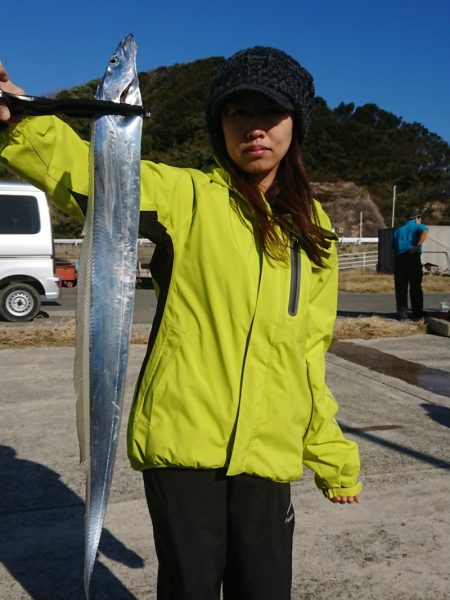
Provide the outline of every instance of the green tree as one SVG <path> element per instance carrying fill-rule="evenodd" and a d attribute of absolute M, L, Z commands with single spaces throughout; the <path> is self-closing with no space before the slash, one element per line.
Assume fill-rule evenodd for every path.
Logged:
<path fill-rule="evenodd" d="M 432 224 L 450 223 L 449 209 L 450 191 L 450 145 L 418 123 L 409 123 L 372 103 L 357 107 L 352 103 L 342 103 L 331 110 L 323 98 L 315 97 L 311 125 L 303 150 L 305 163 L 311 179 L 315 181 L 328 181 L 347 180 L 368 188 L 386 221 L 390 222 L 392 206 L 392 189 L 395 184 L 398 190 L 397 213 L 400 219 L 411 206 L 424 210 Z M 224 59 L 220 57 L 212 57 L 188 63 L 159 68 L 139 74 L 143 103 L 151 112 L 151 118 L 143 121 L 142 158 L 180 166 L 201 167 L 212 154 L 205 125 L 204 112 L 206 100 L 215 72 Z M 55 210 L 53 214 L 54 231 L 58 237 L 68 237 L 70 231 L 79 232 L 79 223 L 72 222 Z M 99 80 L 93 80 L 85 85 L 60 92 L 56 97 L 93 98 Z M 66 119 L 83 139 L 90 139 L 91 121 L 84 119 Z M 1 167 L 0 177 L 9 178 L 14 177 Z M 438 212 L 431 208 L 436 204 L 442 207 Z"/>

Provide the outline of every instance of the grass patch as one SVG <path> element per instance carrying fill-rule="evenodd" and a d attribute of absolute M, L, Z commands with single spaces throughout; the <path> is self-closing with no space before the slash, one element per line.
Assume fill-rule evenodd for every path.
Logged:
<path fill-rule="evenodd" d="M 75 343 L 75 319 L 69 319 L 56 322 L 39 321 L 20 324 L 6 324 L 2 323 L 0 326 L 0 349 L 11 348 L 18 348 L 38 346 L 73 346 Z"/>
<path fill-rule="evenodd" d="M 370 317 L 359 317 L 355 318 L 339 317 L 336 322 L 333 337 L 334 341 L 354 339 L 374 339 L 390 337 L 402 337 L 426 333 L 426 325 L 425 321 L 413 322 L 402 322 L 391 319 L 383 318 L 376 316 Z"/>
<path fill-rule="evenodd" d="M 57 322 L 39 321 L 21 324 L 0 324 L 0 349 L 10 349 L 30 347 L 62 347 L 75 346 L 75 319 L 65 319 Z M 147 344 L 150 327 L 133 327 L 132 338 L 132 343 L 137 344 Z"/>
<path fill-rule="evenodd" d="M 339 290 L 344 292 L 365 293 L 390 293 L 394 294 L 394 280 L 393 275 L 385 274 L 379 274 L 371 270 L 347 270 L 339 272 Z M 425 293 L 446 293 L 450 294 L 450 275 L 425 274 L 423 278 L 422 288 Z"/>
<path fill-rule="evenodd" d="M 18 325 L 14 324 L 0 324 L 0 349 L 13 349 L 31 347 L 60 347 L 75 346 L 75 319 L 66 319 L 54 323 L 47 321 L 40 321 Z M 370 339 L 388 337 L 400 337 L 426 333 L 426 325 L 423 321 L 418 323 L 406 322 L 401 322 L 374 316 L 349 318 L 339 317 L 336 322 L 333 338 L 335 340 L 362 339 Z M 149 333 L 149 326 L 138 326 L 133 328 L 131 343 L 136 344 L 147 344 Z"/>

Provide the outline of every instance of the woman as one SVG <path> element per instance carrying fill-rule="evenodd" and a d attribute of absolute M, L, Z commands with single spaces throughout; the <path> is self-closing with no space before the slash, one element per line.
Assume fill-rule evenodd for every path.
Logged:
<path fill-rule="evenodd" d="M 345 439 L 335 420 L 337 405 L 325 383 L 325 353 L 331 340 L 337 300 L 337 260 L 329 220 L 313 198 L 300 154 L 309 121 L 314 91 L 311 75 L 283 51 L 258 46 L 235 54 L 220 67 L 207 103 L 207 123 L 217 161 L 202 171 L 176 168 L 142 161 L 141 232 L 157 244 L 151 268 L 159 292 L 158 305 L 129 420 L 128 451 L 132 467 L 142 471 L 159 562 L 158 599 L 218 599 L 222 582 L 225 599 L 281 600 L 290 598 L 292 541 L 294 522 L 289 482 L 300 479 L 304 463 L 314 471 L 316 483 L 327 498 L 336 503 L 360 502 L 359 464 L 357 444 Z M 38 117 L 5 128 L 0 135 L 1 161 L 45 190 L 61 208 L 80 217 L 88 187 L 88 148 L 70 128 L 54 117 Z M 3 89 L 20 92 L 0 70 Z M 5 107 L 0 118 L 9 121 Z"/>

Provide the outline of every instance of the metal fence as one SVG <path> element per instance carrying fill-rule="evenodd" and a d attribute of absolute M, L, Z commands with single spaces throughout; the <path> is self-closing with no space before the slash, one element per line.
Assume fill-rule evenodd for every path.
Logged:
<path fill-rule="evenodd" d="M 374 251 L 357 253 L 344 253 L 338 255 L 339 267 L 340 270 L 349 269 L 365 269 L 367 268 L 376 269 L 378 262 L 378 250 Z M 56 239 L 55 244 L 81 245 L 82 239 Z M 358 238 L 343 238 L 341 239 L 348 243 L 354 242 L 359 243 L 377 240 L 377 238 L 363 238 L 362 240 Z M 139 239 L 137 244 L 142 245 L 152 244 L 146 239 Z"/>
<path fill-rule="evenodd" d="M 83 240 L 82 238 L 78 239 L 54 239 L 54 243 L 64 245 L 64 244 L 77 246 L 82 244 Z M 153 243 L 148 240 L 139 237 L 138 241 L 138 245 L 150 245 Z"/>
<path fill-rule="evenodd" d="M 372 269 L 376 269 L 378 262 L 378 251 L 369 251 L 371 252 L 353 253 L 338 254 L 339 268 L 340 270 L 351 269 L 364 269 L 368 268 Z"/>

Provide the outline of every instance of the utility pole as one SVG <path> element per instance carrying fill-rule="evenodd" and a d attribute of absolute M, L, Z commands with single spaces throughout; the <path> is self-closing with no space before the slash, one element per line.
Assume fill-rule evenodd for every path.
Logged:
<path fill-rule="evenodd" d="M 396 193 L 396 185 L 394 185 L 393 188 L 393 197 L 392 216 L 392 228 L 394 227 L 395 217 L 395 211 Z"/>
<path fill-rule="evenodd" d="M 359 232 L 360 242 L 361 244 L 362 232 L 363 214 L 363 212 L 361 210 L 360 215 Z"/>

